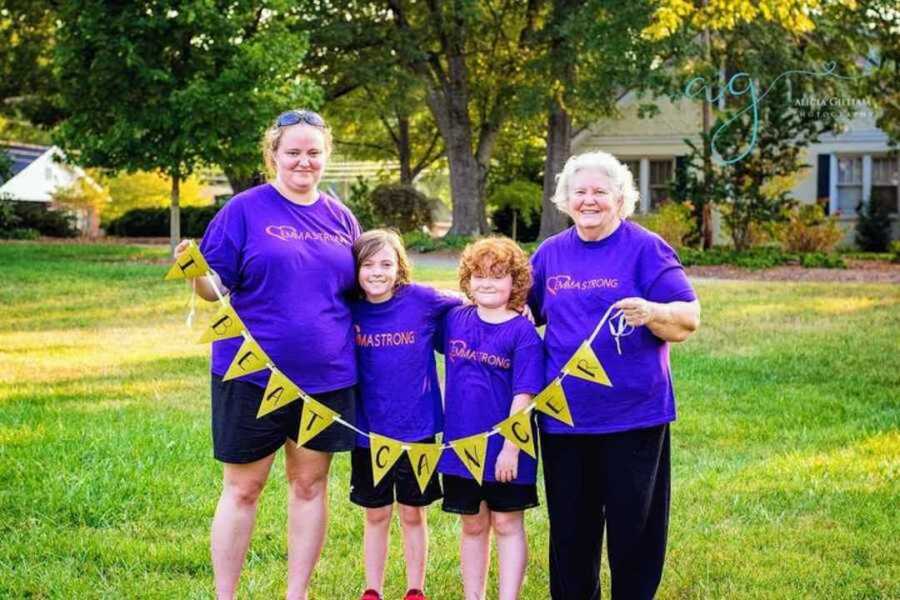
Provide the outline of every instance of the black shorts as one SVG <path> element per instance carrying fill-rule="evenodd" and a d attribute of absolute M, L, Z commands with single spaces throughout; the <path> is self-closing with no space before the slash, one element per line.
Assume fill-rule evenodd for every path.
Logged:
<path fill-rule="evenodd" d="M 479 513 L 481 501 L 485 501 L 489 510 L 496 512 L 513 512 L 525 510 L 539 505 L 536 484 L 520 484 L 485 481 L 480 485 L 473 479 L 450 475 L 442 475 L 443 481 L 444 496 L 442 510 L 446 512 L 467 515 L 474 515 Z"/>
<path fill-rule="evenodd" d="M 398 460 L 384 476 L 377 486 L 373 486 L 373 476 L 370 448 L 358 447 L 351 452 L 351 486 L 350 499 L 353 503 L 366 508 L 378 508 L 392 505 L 396 499 L 398 503 L 409 506 L 427 506 L 442 497 L 438 474 L 434 472 L 423 494 L 420 489 L 408 453 L 404 452 Z M 420 441 L 422 443 L 434 443 L 434 437 Z"/>
<path fill-rule="evenodd" d="M 300 417 L 303 401 L 299 399 L 258 419 L 257 414 L 265 391 L 262 387 L 239 380 L 222 381 L 220 376 L 212 374 L 211 378 L 212 430 L 214 457 L 221 462 L 237 464 L 250 463 L 270 455 L 282 447 L 289 438 L 296 443 L 298 437 Z M 304 447 L 324 452 L 338 452 L 351 450 L 355 447 L 356 432 L 337 423 L 333 423 L 307 443 Z M 344 420 L 355 424 L 355 387 L 350 387 L 311 395 L 317 400 L 339 413 Z"/>

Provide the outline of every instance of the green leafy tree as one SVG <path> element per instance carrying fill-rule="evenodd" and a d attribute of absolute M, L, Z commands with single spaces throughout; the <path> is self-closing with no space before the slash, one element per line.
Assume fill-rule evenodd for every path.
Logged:
<path fill-rule="evenodd" d="M 195 0 L 122 3 L 109 0 L 61 1 L 58 16 L 68 25 L 59 31 L 55 54 L 63 107 L 68 117 L 59 129 L 58 140 L 81 164 L 115 170 L 159 170 L 172 180 L 170 236 L 173 247 L 180 237 L 179 216 L 180 183 L 201 163 L 220 164 L 231 179 L 248 177 L 259 168 L 258 140 L 262 130 L 280 110 L 295 104 L 315 104 L 319 98 L 314 87 L 298 76 L 307 41 L 291 30 L 292 8 L 288 2 L 235 2 Z"/>

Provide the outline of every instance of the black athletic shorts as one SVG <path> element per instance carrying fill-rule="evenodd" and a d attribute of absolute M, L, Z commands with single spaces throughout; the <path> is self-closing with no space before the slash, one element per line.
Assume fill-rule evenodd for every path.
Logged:
<path fill-rule="evenodd" d="M 212 374 L 211 379 L 213 456 L 221 462 L 240 464 L 253 462 L 274 453 L 290 438 L 296 444 L 303 400 L 299 399 L 258 419 L 257 414 L 265 389 L 259 386 L 239 380 L 222 381 L 220 376 Z M 339 452 L 353 450 L 356 442 L 356 432 L 338 423 L 333 423 L 307 443 L 304 447 L 324 452 Z M 355 387 L 350 387 L 310 395 L 341 415 L 344 420 L 355 425 Z"/>
<path fill-rule="evenodd" d="M 450 475 L 442 475 L 444 495 L 442 508 L 445 512 L 468 515 L 478 514 L 481 502 L 485 501 L 489 510 L 496 512 L 513 512 L 525 510 L 539 505 L 536 484 L 520 484 L 485 481 L 480 485 L 473 479 Z"/>
<path fill-rule="evenodd" d="M 395 499 L 398 503 L 410 506 L 427 506 L 442 497 L 442 493 L 437 472 L 433 474 L 423 494 L 420 489 L 407 452 L 405 451 L 377 485 L 373 485 L 373 474 L 370 448 L 358 447 L 351 452 L 351 486 L 350 499 L 353 503 L 366 508 L 377 508 L 392 505 Z M 434 437 L 420 441 L 420 443 L 434 443 Z"/>

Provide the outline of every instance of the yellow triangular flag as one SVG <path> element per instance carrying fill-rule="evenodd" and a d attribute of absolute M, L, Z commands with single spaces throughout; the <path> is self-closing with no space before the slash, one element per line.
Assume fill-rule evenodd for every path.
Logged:
<path fill-rule="evenodd" d="M 245 328 L 244 325 L 230 304 L 227 304 L 218 310 L 209 326 L 205 329 L 202 335 L 198 340 L 198 343 L 203 343 L 236 337 L 240 335 Z"/>
<path fill-rule="evenodd" d="M 556 378 L 543 390 L 534 399 L 537 410 L 565 423 L 570 426 L 574 426 L 572 418 L 560 379 Z"/>
<path fill-rule="evenodd" d="M 223 377 L 223 381 L 225 381 L 264 369 L 270 361 L 267 356 L 253 338 L 246 338 L 239 349 L 227 371 Z"/>
<path fill-rule="evenodd" d="M 192 240 L 187 248 L 176 258 L 175 263 L 170 269 L 166 275 L 164 280 L 185 279 L 190 279 L 200 277 L 206 275 L 209 271 L 209 267 L 198 247 Z"/>
<path fill-rule="evenodd" d="M 370 436 L 370 445 L 373 476 L 373 485 L 377 486 L 380 481 L 402 454 L 402 443 L 396 440 L 373 433 Z"/>
<path fill-rule="evenodd" d="M 452 441 L 451 445 L 462 462 L 481 486 L 483 480 L 483 475 L 485 464 L 487 441 L 487 436 L 483 433 Z"/>
<path fill-rule="evenodd" d="M 591 347 L 590 342 L 586 340 L 581 345 L 576 352 L 569 360 L 563 368 L 563 371 L 569 375 L 604 385 L 612 387 L 612 384 L 596 355 Z"/>
<path fill-rule="evenodd" d="M 506 419 L 499 424 L 499 430 L 502 435 L 534 458 L 537 458 L 534 442 L 534 436 L 530 412 L 524 411 L 519 411 Z"/>
<path fill-rule="evenodd" d="M 308 396 L 305 396 L 303 408 L 301 414 L 299 433 L 297 442 L 299 447 L 305 444 L 329 426 L 331 425 L 335 417 L 339 416 L 338 413 L 332 410 L 323 404 Z"/>
<path fill-rule="evenodd" d="M 259 418 L 300 398 L 300 389 L 282 373 L 276 369 L 273 369 L 261 402 L 257 416 Z"/>
<path fill-rule="evenodd" d="M 410 443 L 408 447 L 407 453 L 421 491 L 424 494 L 430 480 L 437 467 L 442 452 L 441 445 L 436 443 Z"/>

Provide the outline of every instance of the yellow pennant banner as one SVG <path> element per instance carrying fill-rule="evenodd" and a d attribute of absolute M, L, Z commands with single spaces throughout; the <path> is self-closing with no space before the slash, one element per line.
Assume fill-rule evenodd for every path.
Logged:
<path fill-rule="evenodd" d="M 192 240 L 188 247 L 176 258 L 175 263 L 170 269 L 166 275 L 164 280 L 185 279 L 192 279 L 206 275 L 209 271 L 209 267 L 198 247 Z"/>
<path fill-rule="evenodd" d="M 303 408 L 301 413 L 300 426 L 298 438 L 298 446 L 302 446 L 331 425 L 335 417 L 339 416 L 338 413 L 332 410 L 323 404 L 308 396 L 305 396 Z"/>
<path fill-rule="evenodd" d="M 270 361 L 268 357 L 259 346 L 256 341 L 251 338 L 247 338 L 240 347 L 226 373 L 223 377 L 223 381 L 225 381 L 264 369 Z"/>
<path fill-rule="evenodd" d="M 590 341 L 586 340 L 581 345 L 576 352 L 569 360 L 563 368 L 563 372 L 573 376 L 607 386 L 612 387 L 612 384 L 610 380 L 590 345 Z"/>
<path fill-rule="evenodd" d="M 555 378 L 544 390 L 534 398 L 537 410 L 565 423 L 570 426 L 574 426 L 571 414 L 568 405 L 566 397 L 559 378 Z"/>
<path fill-rule="evenodd" d="M 370 437 L 370 443 L 371 459 L 373 475 L 373 485 L 377 485 L 403 453 L 402 442 L 383 436 L 371 432 Z"/>
<path fill-rule="evenodd" d="M 198 343 L 204 343 L 236 337 L 240 335 L 245 328 L 243 323 L 230 304 L 226 304 L 219 309 L 209 326 L 204 331 L 202 335 L 198 340 Z"/>
<path fill-rule="evenodd" d="M 532 458 L 537 458 L 534 441 L 534 436 L 530 413 L 526 411 L 519 411 L 506 419 L 499 424 L 499 431 L 504 437 L 529 454 Z"/>
<path fill-rule="evenodd" d="M 277 369 L 273 369 L 261 402 L 257 416 L 259 418 L 298 399 L 301 393 L 299 388 Z"/>
<path fill-rule="evenodd" d="M 424 494 L 430 480 L 437 467 L 442 452 L 440 444 L 434 443 L 414 443 L 408 445 L 407 453 L 421 491 Z"/>
<path fill-rule="evenodd" d="M 481 433 L 475 435 L 453 441 L 450 444 L 462 462 L 480 485 L 483 483 L 483 474 L 485 466 L 487 443 L 487 437 L 485 433 Z"/>

